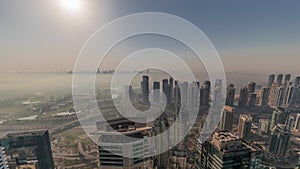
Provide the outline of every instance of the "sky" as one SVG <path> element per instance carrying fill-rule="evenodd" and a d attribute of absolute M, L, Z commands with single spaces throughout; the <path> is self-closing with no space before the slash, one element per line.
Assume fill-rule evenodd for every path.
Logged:
<path fill-rule="evenodd" d="M 234 0 L 222 1 L 211 0 L 207 1 L 147 0 L 81 0 L 77 9 L 72 9 L 63 5 L 65 0 L 0 0 L 0 72 L 31 71 L 35 72 L 72 70 L 80 50 L 90 36 L 102 26 L 111 21 L 123 16 L 140 12 L 161 12 L 175 15 L 185 19 L 194 24 L 206 34 L 217 50 L 227 72 L 267 73 L 278 72 L 300 74 L 300 35 L 300 1 L 295 0 L 285 1 L 280 0 L 264 1 L 259 0 L 245 1 Z M 160 44 L 162 48 L 166 48 L 176 50 L 180 49 L 174 42 L 167 45 L 159 38 L 150 42 L 145 40 L 130 41 L 123 45 L 123 49 L 130 48 L 135 49 L 135 46 L 146 47 L 152 43 Z M 110 69 L 115 56 L 109 55 L 112 59 L 103 68 Z M 122 55 L 122 46 L 117 52 L 111 52 L 115 55 Z M 142 46 L 140 41 L 144 41 Z"/>

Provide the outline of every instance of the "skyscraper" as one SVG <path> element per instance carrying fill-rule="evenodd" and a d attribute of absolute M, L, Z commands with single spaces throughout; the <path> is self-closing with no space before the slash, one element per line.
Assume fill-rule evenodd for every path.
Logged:
<path fill-rule="evenodd" d="M 248 93 L 254 93 L 255 92 L 256 84 L 255 82 L 249 82 L 247 86 L 248 90 Z"/>
<path fill-rule="evenodd" d="M 238 129 L 238 133 L 239 137 L 245 140 L 246 141 L 250 141 L 250 137 L 252 124 L 252 117 L 249 115 L 241 114 L 239 118 Z"/>
<path fill-rule="evenodd" d="M 294 130 L 300 130 L 300 114 L 297 114 L 294 127 Z"/>
<path fill-rule="evenodd" d="M 243 87 L 240 91 L 239 102 L 239 107 L 246 107 L 248 99 L 248 88 L 247 87 Z"/>
<path fill-rule="evenodd" d="M 155 104 L 156 102 L 156 104 L 160 102 L 160 82 L 155 82 L 157 81 L 153 82 L 153 91 L 154 89 L 153 94 L 153 100 Z"/>
<path fill-rule="evenodd" d="M 175 112 L 177 113 L 179 112 L 181 105 L 181 94 L 179 84 L 176 80 L 175 82 L 174 95 Z"/>
<path fill-rule="evenodd" d="M 208 106 L 209 104 L 209 99 L 210 95 L 211 85 L 210 81 L 205 81 L 203 85 L 201 86 L 200 91 L 200 106 Z"/>
<path fill-rule="evenodd" d="M 52 154 L 50 141 L 49 134 L 47 130 L 43 130 L 39 131 L 34 131 L 15 133 L 10 133 L 3 137 L 0 141 L 1 146 L 5 148 L 7 157 L 11 160 L 7 161 L 10 168 L 15 168 L 24 166 L 24 165 L 42 169 L 54 169 L 54 164 Z"/>
<path fill-rule="evenodd" d="M 171 85 L 169 84 L 169 80 L 167 79 L 163 79 L 162 84 L 162 88 L 167 100 L 167 103 L 170 103 L 171 101 Z"/>
<path fill-rule="evenodd" d="M 262 87 L 260 94 L 260 106 L 267 106 L 268 105 L 270 90 L 270 88 L 266 87 Z"/>
<path fill-rule="evenodd" d="M 295 78 L 294 82 L 294 86 L 297 87 L 300 85 L 300 76 L 299 76 Z"/>
<path fill-rule="evenodd" d="M 270 120 L 268 119 L 259 119 L 259 127 L 258 127 L 260 135 L 261 134 L 268 134 L 270 131 Z"/>
<path fill-rule="evenodd" d="M 257 95 L 256 93 L 250 93 L 248 99 L 248 101 L 247 106 L 250 107 L 254 107 L 256 105 Z"/>
<path fill-rule="evenodd" d="M 290 140 L 290 138 L 291 134 L 289 130 L 288 131 L 286 125 L 279 124 L 277 125 L 276 125 L 271 133 L 271 137 L 269 145 L 269 152 L 274 154 L 278 157 L 285 158 L 287 153 L 288 148 Z"/>
<path fill-rule="evenodd" d="M 170 100 L 171 102 L 174 96 L 173 90 L 174 88 L 174 80 L 171 76 L 169 79 L 170 92 L 170 96 L 171 100 Z"/>
<path fill-rule="evenodd" d="M 224 111 L 223 111 L 220 123 L 220 129 L 223 130 L 229 130 L 230 132 L 231 128 L 232 130 L 234 117 L 235 109 L 233 107 L 225 106 Z"/>
<path fill-rule="evenodd" d="M 189 87 L 188 94 L 188 102 L 189 108 L 194 108 L 192 109 L 199 108 L 199 92 L 198 87 L 196 83 L 191 83 Z"/>
<path fill-rule="evenodd" d="M 275 106 L 277 105 L 278 93 L 279 84 L 277 83 L 273 83 L 271 88 L 270 91 L 269 99 L 268 104 L 270 106 Z"/>
<path fill-rule="evenodd" d="M 142 83 L 141 82 L 142 86 L 143 98 L 145 102 L 148 102 L 149 100 L 149 77 L 147 76 L 143 76 Z"/>
<path fill-rule="evenodd" d="M 284 83 L 286 83 L 290 81 L 291 79 L 291 74 L 286 74 L 284 77 Z"/>
<path fill-rule="evenodd" d="M 287 130 L 290 130 L 288 131 L 292 130 L 295 122 L 295 118 L 292 116 L 290 116 L 287 118 L 286 125 Z"/>
<path fill-rule="evenodd" d="M 278 74 L 276 79 L 276 83 L 277 83 L 281 86 L 283 82 L 283 74 Z"/>
<path fill-rule="evenodd" d="M 196 164 L 196 168 L 201 169 L 226 169 L 233 168 L 231 169 L 243 168 L 247 168 L 252 169 L 262 167 L 260 162 L 262 157 L 262 151 L 258 149 L 247 144 L 237 136 L 227 131 L 221 131 L 213 133 L 212 137 L 208 140 L 203 143 L 197 142 L 197 150 L 199 153 L 200 157 Z"/>
<path fill-rule="evenodd" d="M 300 88 L 295 87 L 291 85 L 287 87 L 287 92 L 285 98 L 284 103 L 286 107 L 291 107 L 295 105 L 297 101 L 297 96 L 299 89 Z"/>
<path fill-rule="evenodd" d="M 268 79 L 268 82 L 267 87 L 270 88 L 271 88 L 271 87 L 275 80 L 275 74 L 271 74 Z"/>
<path fill-rule="evenodd" d="M 188 94 L 188 89 L 189 83 L 187 82 L 183 82 L 180 88 L 181 102 L 183 105 L 180 106 L 187 106 Z"/>
<path fill-rule="evenodd" d="M 279 124 L 285 124 L 290 113 L 288 113 L 290 112 L 282 108 L 277 108 L 277 109 L 273 111 L 272 116 L 271 122 L 270 125 L 270 129 L 273 130 L 276 125 Z"/>
<path fill-rule="evenodd" d="M 230 84 L 227 89 L 226 102 L 225 104 L 229 106 L 233 106 L 234 102 L 235 92 L 234 84 Z"/>

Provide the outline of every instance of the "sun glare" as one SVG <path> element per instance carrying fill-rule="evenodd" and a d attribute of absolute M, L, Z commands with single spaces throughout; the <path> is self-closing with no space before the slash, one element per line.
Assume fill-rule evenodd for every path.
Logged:
<path fill-rule="evenodd" d="M 81 4 L 81 0 L 60 0 L 62 1 L 62 5 L 67 9 L 72 10 L 78 10 L 80 8 Z"/>

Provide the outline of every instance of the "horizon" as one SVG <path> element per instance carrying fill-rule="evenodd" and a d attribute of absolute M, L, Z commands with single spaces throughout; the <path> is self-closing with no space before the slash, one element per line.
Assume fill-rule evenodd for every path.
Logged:
<path fill-rule="evenodd" d="M 281 72 L 300 73 L 299 63 L 300 59 L 299 55 L 300 35 L 300 12 L 297 7 L 300 3 L 299 1 L 291 1 L 287 4 L 280 1 L 264 2 L 259 1 L 243 2 L 234 1 L 229 2 L 218 2 L 222 5 L 215 2 L 191 2 L 185 3 L 178 1 L 168 1 L 155 5 L 159 1 L 147 2 L 132 1 L 128 2 L 108 1 L 81 1 L 81 7 L 67 7 L 62 5 L 60 0 L 52 1 L 28 1 L 2 0 L 0 4 L 0 30 L 0 56 L 1 60 L 0 67 L 0 72 L 40 72 L 73 70 L 75 62 L 81 48 L 86 41 L 97 29 L 113 20 L 122 16 L 135 13 L 152 11 L 168 13 L 181 17 L 196 25 L 206 34 L 216 48 L 223 63 L 226 72 L 247 72 L 260 73 Z M 129 52 L 135 49 L 150 47 L 154 45 L 171 50 L 177 50 L 186 58 L 190 57 L 190 52 L 181 47 L 179 43 L 160 37 L 153 37 L 149 37 L 129 39 L 111 52 L 105 69 L 112 69 L 119 57 L 123 57 L 123 52 Z M 212 11 L 207 7 L 215 7 Z"/>

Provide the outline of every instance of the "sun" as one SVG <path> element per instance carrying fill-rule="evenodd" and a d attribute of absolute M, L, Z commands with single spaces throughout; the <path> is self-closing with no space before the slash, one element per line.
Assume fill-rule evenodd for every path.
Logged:
<path fill-rule="evenodd" d="M 61 0 L 62 4 L 66 9 L 74 11 L 72 10 L 78 10 L 80 8 L 81 4 L 81 0 Z"/>

